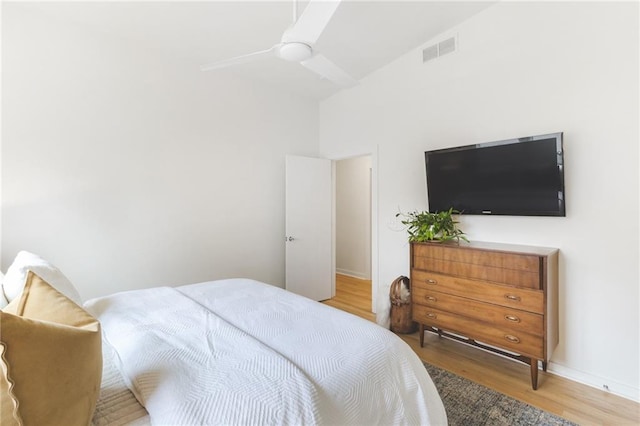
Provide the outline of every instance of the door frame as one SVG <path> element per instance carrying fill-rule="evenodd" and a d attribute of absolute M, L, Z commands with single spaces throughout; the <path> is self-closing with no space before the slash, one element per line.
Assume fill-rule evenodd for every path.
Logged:
<path fill-rule="evenodd" d="M 378 220 L 378 146 L 376 145 L 375 149 L 369 152 L 363 152 L 337 157 L 325 157 L 332 160 L 332 248 L 333 290 L 335 296 L 336 253 L 336 193 L 337 189 L 336 184 L 336 162 L 342 160 L 365 156 L 371 156 L 371 228 L 370 232 L 371 236 L 371 260 L 370 258 L 371 270 L 372 302 L 371 310 L 375 315 L 377 312 L 379 273 Z"/>

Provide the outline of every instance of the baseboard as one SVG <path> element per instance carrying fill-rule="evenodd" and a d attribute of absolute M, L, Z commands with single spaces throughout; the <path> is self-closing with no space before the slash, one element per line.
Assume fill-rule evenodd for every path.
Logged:
<path fill-rule="evenodd" d="M 630 400 L 636 402 L 640 402 L 640 389 L 608 379 L 566 367 L 550 361 L 547 367 L 547 371 L 553 374 L 575 382 L 589 386 Z M 512 359 L 511 357 L 489 351 L 479 346 L 479 349 L 507 359 Z M 385 324 L 378 321 L 378 324 L 389 328 L 388 322 Z M 542 362 L 539 360 L 538 367 L 542 370 Z M 384 320 L 389 321 L 387 316 Z"/>
<path fill-rule="evenodd" d="M 584 384 L 616 395 L 636 402 L 640 402 L 640 389 L 618 382 L 569 368 L 555 363 L 551 361 L 548 366 L 548 371 L 554 374 L 576 382 Z"/>
<path fill-rule="evenodd" d="M 343 275 L 364 280 L 368 280 L 371 279 L 367 277 L 366 274 L 361 273 L 343 269 L 339 268 L 336 268 L 336 273 L 339 274 Z"/>

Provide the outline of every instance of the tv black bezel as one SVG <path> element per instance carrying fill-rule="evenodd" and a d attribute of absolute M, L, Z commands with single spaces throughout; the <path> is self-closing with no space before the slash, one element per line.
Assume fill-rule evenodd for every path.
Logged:
<path fill-rule="evenodd" d="M 469 215 L 478 215 L 489 216 L 493 215 L 512 216 L 543 216 L 566 217 L 566 203 L 564 173 L 564 153 L 563 132 L 556 132 L 547 134 L 509 139 L 440 149 L 430 150 L 424 152 L 425 160 L 425 168 L 427 191 L 427 200 L 429 206 L 429 155 L 434 154 L 441 154 L 450 152 L 481 149 L 491 147 L 531 142 L 539 140 L 552 139 L 556 139 L 556 162 L 558 169 L 561 189 L 559 193 L 557 210 L 547 210 L 525 211 L 512 210 L 508 212 L 481 210 L 463 211 L 462 214 Z M 432 212 L 430 206 L 428 211 Z"/>

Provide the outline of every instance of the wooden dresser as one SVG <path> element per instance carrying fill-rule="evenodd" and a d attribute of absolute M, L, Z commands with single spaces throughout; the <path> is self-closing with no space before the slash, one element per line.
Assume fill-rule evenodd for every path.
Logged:
<path fill-rule="evenodd" d="M 558 344 L 558 250 L 550 248 L 475 242 L 445 243 L 411 243 L 411 271 L 412 317 L 420 326 L 420 343 L 423 347 L 425 330 L 430 331 L 522 361 L 530 365 L 533 390 L 537 389 L 538 361 L 542 361 L 544 372 L 553 350 Z"/>

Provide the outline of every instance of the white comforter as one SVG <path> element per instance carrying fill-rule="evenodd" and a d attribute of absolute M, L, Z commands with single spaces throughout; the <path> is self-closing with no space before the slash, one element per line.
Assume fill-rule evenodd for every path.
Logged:
<path fill-rule="evenodd" d="M 121 293 L 90 301 L 85 305 L 101 322 L 106 337 L 117 353 L 121 370 L 132 391 L 148 411 L 153 424 L 191 425 L 220 424 L 446 424 L 446 415 L 436 389 L 419 359 L 401 339 L 375 324 L 266 284 L 244 279 L 232 279 L 173 288 L 165 287 Z"/>

